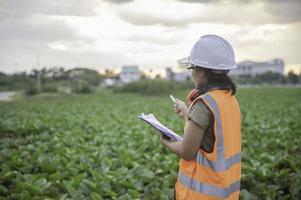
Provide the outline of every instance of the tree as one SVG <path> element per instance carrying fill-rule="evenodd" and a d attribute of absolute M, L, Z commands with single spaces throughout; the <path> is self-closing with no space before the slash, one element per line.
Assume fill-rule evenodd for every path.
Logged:
<path fill-rule="evenodd" d="M 107 78 L 111 78 L 117 76 L 115 72 L 113 70 L 109 69 L 105 69 L 105 77 Z"/>
<path fill-rule="evenodd" d="M 261 74 L 257 74 L 255 78 L 256 80 L 256 82 L 261 83 L 281 83 L 282 79 L 282 75 L 278 73 L 269 71 L 268 72 Z"/>
<path fill-rule="evenodd" d="M 297 84 L 299 82 L 299 78 L 297 74 L 296 74 L 292 71 L 291 70 L 288 74 L 288 81 L 293 84 Z"/>

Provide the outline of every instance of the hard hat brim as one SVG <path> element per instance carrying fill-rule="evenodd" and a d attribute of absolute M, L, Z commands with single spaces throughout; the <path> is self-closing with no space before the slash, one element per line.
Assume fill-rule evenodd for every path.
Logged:
<path fill-rule="evenodd" d="M 214 70 L 219 70 L 223 71 L 232 70 L 238 67 L 237 66 L 236 64 L 230 67 L 231 66 L 223 67 L 224 68 L 212 66 L 200 65 L 196 63 L 192 62 L 188 60 L 186 61 L 182 61 L 181 64 L 193 65 L 198 67 L 203 68 Z M 190 66 L 186 69 L 191 69 L 192 67 Z"/>

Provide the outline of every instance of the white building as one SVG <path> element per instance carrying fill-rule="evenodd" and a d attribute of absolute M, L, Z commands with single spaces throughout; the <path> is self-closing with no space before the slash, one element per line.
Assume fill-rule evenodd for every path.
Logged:
<path fill-rule="evenodd" d="M 266 62 L 260 62 L 246 61 L 239 63 L 236 69 L 232 70 L 230 70 L 229 75 L 232 76 L 249 75 L 254 76 L 257 74 L 262 74 L 268 72 L 268 71 L 281 74 L 282 75 L 284 75 L 284 63 L 282 59 L 273 59 L 273 60 Z"/>
<path fill-rule="evenodd" d="M 132 82 L 137 81 L 140 79 L 140 73 L 138 67 L 139 66 L 123 66 L 121 71 L 119 75 L 120 81 L 123 83 L 128 83 Z"/>
<path fill-rule="evenodd" d="M 190 72 L 188 70 L 183 72 L 175 72 L 170 68 L 166 68 L 166 79 L 169 80 L 181 81 L 185 81 L 190 79 Z"/>

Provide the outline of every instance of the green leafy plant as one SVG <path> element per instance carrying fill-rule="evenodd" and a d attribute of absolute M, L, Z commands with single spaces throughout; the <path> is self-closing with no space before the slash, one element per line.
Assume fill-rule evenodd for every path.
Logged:
<path fill-rule="evenodd" d="M 183 133 L 183 121 L 173 114 L 173 105 L 168 96 L 169 92 L 163 96 L 146 96 L 130 93 L 113 93 L 107 89 L 100 92 L 86 95 L 60 94 L 50 97 L 36 96 L 17 101 L 7 102 L 0 102 L 0 199 L 149 199 L 172 199 L 174 186 L 177 176 L 179 159 L 160 144 L 158 135 L 155 130 L 140 121 L 137 117 L 141 112 L 149 113 L 154 112 L 160 121 L 179 134 Z M 237 96 L 240 103 L 243 116 L 242 131 L 243 153 L 241 191 L 241 199 L 301 199 L 301 146 L 300 129 L 301 108 L 300 106 L 301 92 L 299 88 L 239 88 Z M 173 94 L 183 100 L 189 91 L 176 89 Z"/>

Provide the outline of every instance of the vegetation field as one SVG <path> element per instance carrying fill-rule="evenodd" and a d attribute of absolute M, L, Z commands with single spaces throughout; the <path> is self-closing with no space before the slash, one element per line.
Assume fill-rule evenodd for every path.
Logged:
<path fill-rule="evenodd" d="M 43 94 L 10 102 L 0 102 L 0 199 L 132 199 L 145 199 L 149 200 L 172 199 L 174 186 L 178 170 L 178 158 L 172 154 L 160 144 L 158 133 L 136 117 L 142 112 L 155 114 L 157 118 L 177 133 L 182 134 L 184 122 L 173 113 L 173 106 L 167 94 L 163 96 L 146 96 L 128 93 L 114 93 L 108 90 L 104 90 L 93 94 L 78 95 L 74 94 Z M 241 199 L 282 199 L 301 199 L 301 88 L 245 88 L 238 90 L 237 96 L 240 103 L 243 115 L 242 135 L 243 141 L 243 166 L 241 190 Z M 173 95 L 183 99 L 188 91 L 181 90 Z"/>

